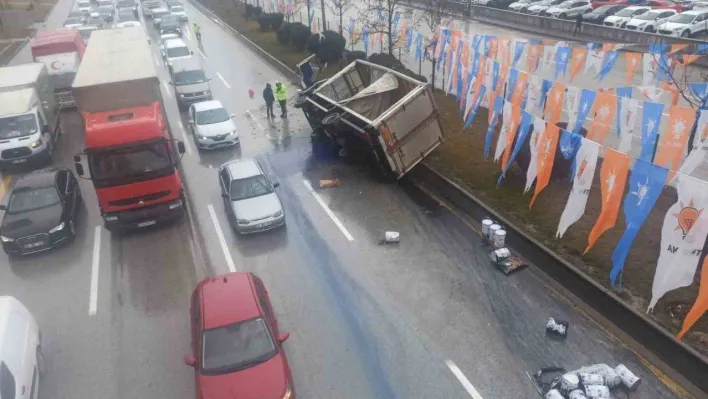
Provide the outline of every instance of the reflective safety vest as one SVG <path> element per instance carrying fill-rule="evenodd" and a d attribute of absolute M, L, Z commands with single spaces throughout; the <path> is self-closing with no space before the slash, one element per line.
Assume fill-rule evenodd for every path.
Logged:
<path fill-rule="evenodd" d="M 285 86 L 281 84 L 280 87 L 275 89 L 275 94 L 278 101 L 284 101 L 287 99 L 286 90 Z"/>

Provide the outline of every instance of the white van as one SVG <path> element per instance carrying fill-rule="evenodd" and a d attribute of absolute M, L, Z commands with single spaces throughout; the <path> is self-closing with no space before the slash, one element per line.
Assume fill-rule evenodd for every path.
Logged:
<path fill-rule="evenodd" d="M 24 305 L 12 296 L 0 296 L 0 399 L 37 399 L 40 380 L 40 374 L 43 370 L 43 359 L 40 348 L 40 334 L 37 323 Z"/>

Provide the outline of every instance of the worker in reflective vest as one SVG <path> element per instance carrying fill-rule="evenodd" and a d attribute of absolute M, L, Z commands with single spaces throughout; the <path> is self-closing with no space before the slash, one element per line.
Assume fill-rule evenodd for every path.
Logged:
<path fill-rule="evenodd" d="M 284 85 L 280 82 L 275 82 L 275 94 L 276 98 L 280 105 L 281 109 L 281 118 L 287 118 L 287 102 L 286 104 L 287 96 L 286 89 Z"/>

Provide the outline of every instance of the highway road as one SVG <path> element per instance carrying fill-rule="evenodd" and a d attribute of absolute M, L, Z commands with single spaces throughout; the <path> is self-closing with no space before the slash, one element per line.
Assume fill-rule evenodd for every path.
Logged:
<path fill-rule="evenodd" d="M 162 81 L 168 116 L 174 136 L 185 141 L 187 150 L 180 167 L 188 190 L 189 218 L 178 224 L 125 235 L 114 235 L 103 229 L 91 182 L 80 181 L 85 201 L 77 239 L 70 247 L 17 260 L 0 255 L 0 294 L 17 296 L 33 313 L 41 326 L 47 370 L 40 392 L 43 399 L 194 398 L 193 370 L 181 362 L 189 347 L 188 308 L 191 291 L 202 277 L 234 271 L 252 271 L 261 277 L 269 291 L 281 329 L 293 334 L 285 344 L 299 398 L 474 398 L 527 399 L 537 395 L 525 374 L 550 365 L 571 369 L 592 363 L 625 364 L 645 381 L 633 398 L 674 398 L 675 392 L 650 371 L 650 365 L 554 290 L 531 268 L 507 278 L 492 268 L 474 230 L 409 184 L 381 184 L 362 166 L 313 160 L 309 143 L 310 130 L 302 114 L 291 107 L 289 118 L 267 122 L 259 93 L 267 82 L 286 81 L 225 29 L 188 4 L 190 18 L 202 26 L 204 49 L 199 49 L 190 31 L 184 35 L 209 74 L 214 95 L 234 114 L 241 139 L 240 147 L 216 152 L 197 152 L 183 115 L 179 113 L 154 39 L 154 56 Z M 281 184 L 278 190 L 286 210 L 287 228 L 252 236 L 238 238 L 228 227 L 217 183 L 217 169 L 224 161 L 253 156 L 262 162 L 273 179 Z M 84 147 L 79 115 L 69 111 L 62 116 L 65 135 L 56 152 L 55 165 L 73 168 L 72 157 Z M 544 325 L 548 316 L 570 321 L 571 333 L 565 341 L 547 339 Z M 70 0 L 60 0 L 46 24 L 49 29 L 60 25 L 72 6 Z M 402 239 L 398 246 L 380 245 L 385 230 L 400 231 Z M 340 178 L 341 187 L 320 190 L 317 183 L 322 178 Z M 29 62 L 29 48 L 24 48 L 12 63 Z M 12 186 L 13 174 L 2 176 L 2 192 Z M 256 99 L 248 98 L 248 89 L 256 91 Z M 146 31 L 155 39 L 150 23 Z M 289 86 L 291 97 L 297 88 Z"/>

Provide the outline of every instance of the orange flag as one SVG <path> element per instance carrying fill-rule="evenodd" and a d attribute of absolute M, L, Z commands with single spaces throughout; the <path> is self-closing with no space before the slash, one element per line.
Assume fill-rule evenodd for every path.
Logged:
<path fill-rule="evenodd" d="M 491 37 L 489 41 L 489 52 L 488 57 L 489 57 L 493 59 L 497 59 L 498 39 L 495 37 Z"/>
<path fill-rule="evenodd" d="M 540 193 L 549 183 L 552 171 L 559 135 L 559 127 L 551 123 L 547 123 L 546 128 L 542 135 L 537 138 L 537 177 L 534 194 L 530 202 L 529 209 L 532 207 L 537 197 Z"/>
<path fill-rule="evenodd" d="M 685 317 L 681 331 L 676 336 L 677 340 L 681 340 L 685 334 L 703 315 L 708 309 L 708 257 L 705 257 L 701 268 L 699 292 L 697 299 Z"/>
<path fill-rule="evenodd" d="M 626 83 L 631 84 L 637 70 L 639 66 L 642 62 L 642 58 L 643 54 L 641 53 L 627 52 L 625 53 L 626 75 Z"/>
<path fill-rule="evenodd" d="M 616 43 L 604 43 L 602 47 L 602 50 L 603 52 L 612 51 L 615 49 L 616 45 Z"/>
<path fill-rule="evenodd" d="M 511 65 L 510 54 L 510 46 L 511 40 L 507 38 L 501 38 L 498 43 L 498 52 L 500 56 L 500 62 L 504 65 Z"/>
<path fill-rule="evenodd" d="M 501 166 L 501 170 L 504 171 L 509 159 L 520 120 L 521 114 L 521 108 L 518 106 L 512 103 L 510 109 L 511 107 L 511 118 L 509 128 L 506 135 L 506 146 L 502 158 Z"/>
<path fill-rule="evenodd" d="M 529 48 L 527 54 L 528 71 L 532 73 L 536 71 L 538 67 L 538 64 L 543 52 L 543 46 L 540 44 L 532 44 L 528 46 Z"/>
<path fill-rule="evenodd" d="M 588 245 L 583 254 L 585 254 L 591 249 L 602 234 L 615 226 L 626 184 L 630 161 L 629 155 L 622 153 L 607 147 L 600 174 L 602 205 L 601 212 L 595 224 L 588 237 Z"/>
<path fill-rule="evenodd" d="M 528 85 L 529 76 L 526 72 L 519 71 L 517 80 L 516 85 L 513 89 L 511 100 L 512 104 L 513 104 L 517 107 L 521 107 L 521 103 L 523 99 Z"/>
<path fill-rule="evenodd" d="M 573 80 L 584 66 L 586 62 L 587 54 L 587 48 L 583 47 L 576 47 L 572 49 L 572 54 L 570 62 L 570 79 Z"/>
<path fill-rule="evenodd" d="M 604 144 L 606 136 L 615 117 L 617 102 L 617 97 L 604 91 L 597 92 L 593 107 L 593 116 L 586 138 L 600 144 Z"/>
<path fill-rule="evenodd" d="M 680 161 L 696 116 L 696 111 L 691 108 L 674 106 L 670 108 L 669 119 L 666 132 L 661 137 L 661 142 L 654 161 L 655 164 L 666 168 L 672 171 L 678 171 Z M 674 173 L 669 173 L 668 182 L 673 178 Z"/>
<path fill-rule="evenodd" d="M 671 47 L 669 54 L 673 54 L 682 50 L 688 47 L 688 45 L 686 44 L 672 44 Z"/>
<path fill-rule="evenodd" d="M 679 100 L 680 92 L 676 85 L 671 83 L 667 81 L 662 81 L 659 87 L 669 93 L 671 97 L 671 105 L 672 107 L 677 105 Z"/>
<path fill-rule="evenodd" d="M 559 122 L 562 113 L 566 87 L 563 83 L 555 82 L 549 92 L 544 113 L 544 119 L 548 124 L 553 125 Z"/>

